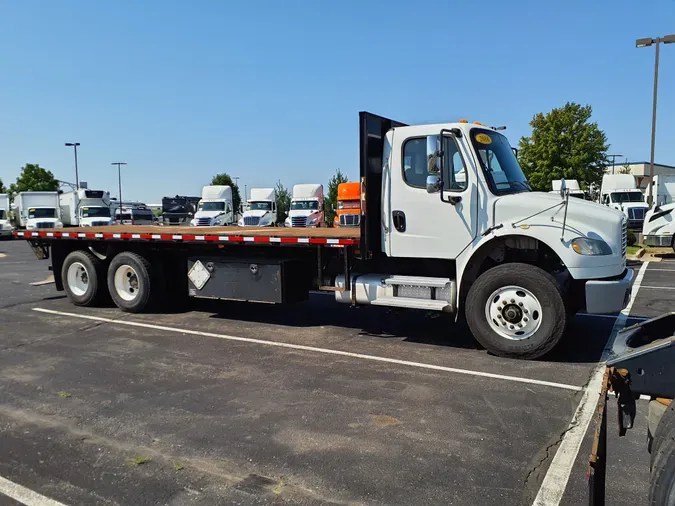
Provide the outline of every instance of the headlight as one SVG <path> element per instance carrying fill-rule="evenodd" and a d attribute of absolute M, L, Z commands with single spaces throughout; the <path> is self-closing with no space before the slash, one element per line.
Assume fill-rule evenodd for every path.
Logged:
<path fill-rule="evenodd" d="M 192 226 L 196 226 L 195 220 L 193 218 L 190 222 L 191 227 Z"/>
<path fill-rule="evenodd" d="M 271 216 L 265 216 L 267 217 L 263 217 L 259 222 L 259 225 L 262 226 L 266 226 L 271 224 L 272 220 Z"/>
<path fill-rule="evenodd" d="M 601 240 L 580 237 L 575 239 L 571 242 L 572 249 L 577 253 L 581 255 L 593 256 L 604 255 L 611 255 L 612 251 L 609 245 L 605 242 Z"/>
<path fill-rule="evenodd" d="M 63 227 L 63 223 L 59 221 L 58 220 L 55 224 L 56 229 L 57 228 L 61 228 Z"/>

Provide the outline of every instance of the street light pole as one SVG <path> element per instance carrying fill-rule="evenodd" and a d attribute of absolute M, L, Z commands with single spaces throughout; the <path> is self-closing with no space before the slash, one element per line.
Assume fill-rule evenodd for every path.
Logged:
<path fill-rule="evenodd" d="M 65 143 L 65 146 L 74 148 L 75 170 L 76 189 L 79 189 L 79 181 L 78 168 L 77 147 L 81 145 L 78 141 L 74 143 Z"/>
<path fill-rule="evenodd" d="M 118 207 L 120 215 L 120 222 L 122 218 L 122 197 L 121 174 L 121 166 L 123 165 L 127 165 L 127 163 L 125 162 L 112 162 L 111 165 L 116 165 L 118 169 L 118 201 L 119 199 Z"/>
<path fill-rule="evenodd" d="M 650 209 L 653 204 L 653 191 L 654 169 L 656 120 L 657 108 L 658 79 L 660 44 L 662 41 L 664 44 L 675 43 L 675 34 L 671 34 L 663 37 L 658 37 L 654 39 L 650 38 L 645 38 L 636 40 L 636 47 L 639 48 L 655 45 L 655 62 L 654 73 L 653 96 L 652 126 L 651 137 L 650 176 L 648 202 Z"/>

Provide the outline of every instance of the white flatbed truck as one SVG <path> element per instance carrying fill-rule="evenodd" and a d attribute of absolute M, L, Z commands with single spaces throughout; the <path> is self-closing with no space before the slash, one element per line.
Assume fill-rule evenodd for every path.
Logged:
<path fill-rule="evenodd" d="M 466 122 L 410 126 L 362 111 L 360 121 L 361 228 L 277 228 L 177 227 L 168 232 L 156 227 L 112 227 L 22 232 L 15 234 L 28 240 L 39 258 L 51 257 L 56 289 L 65 291 L 75 305 L 89 306 L 108 294 L 122 311 L 139 312 L 168 294 L 174 303 L 190 296 L 281 303 L 305 300 L 311 290 L 333 291 L 339 303 L 376 305 L 463 314 L 474 337 L 494 355 L 536 359 L 556 346 L 574 312 L 615 313 L 624 308 L 630 298 L 632 271 L 626 268 L 626 221 L 621 212 L 577 199 L 531 191 L 506 138 L 495 129 Z"/>

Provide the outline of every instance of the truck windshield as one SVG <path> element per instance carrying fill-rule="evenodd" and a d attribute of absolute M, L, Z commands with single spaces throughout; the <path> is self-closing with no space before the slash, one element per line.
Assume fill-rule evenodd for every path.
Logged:
<path fill-rule="evenodd" d="M 258 202 L 250 202 L 248 210 L 259 210 L 270 211 L 272 208 L 272 202 L 260 201 Z"/>
<path fill-rule="evenodd" d="M 291 204 L 291 210 L 318 210 L 318 201 L 313 201 L 293 200 Z"/>
<path fill-rule="evenodd" d="M 345 209 L 360 209 L 360 201 L 358 200 L 341 200 L 343 201 L 338 201 L 338 209 L 342 210 Z"/>
<path fill-rule="evenodd" d="M 56 210 L 53 208 L 29 208 L 29 219 L 38 218 L 56 218 Z"/>
<path fill-rule="evenodd" d="M 100 217 L 104 217 L 108 218 L 111 216 L 109 208 L 105 207 L 82 207 L 81 210 L 81 214 L 83 218 Z"/>
<path fill-rule="evenodd" d="M 201 211 L 221 211 L 225 210 L 225 202 L 200 202 L 198 210 Z"/>
<path fill-rule="evenodd" d="M 477 154 L 491 191 L 498 195 L 531 191 L 531 187 L 522 171 L 506 137 L 492 130 L 473 128 L 470 135 L 473 147 Z"/>
<path fill-rule="evenodd" d="M 615 192 L 611 193 L 611 200 L 613 203 L 636 202 L 644 202 L 643 196 L 641 192 L 635 191 L 637 192 Z"/>

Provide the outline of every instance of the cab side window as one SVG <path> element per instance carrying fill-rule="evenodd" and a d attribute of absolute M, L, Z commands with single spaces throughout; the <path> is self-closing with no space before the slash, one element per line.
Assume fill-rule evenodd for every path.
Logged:
<path fill-rule="evenodd" d="M 426 138 L 409 139 L 404 145 L 403 154 L 403 176 L 406 183 L 411 186 L 418 188 L 426 188 L 426 181 L 428 173 L 427 156 L 427 143 Z"/>

